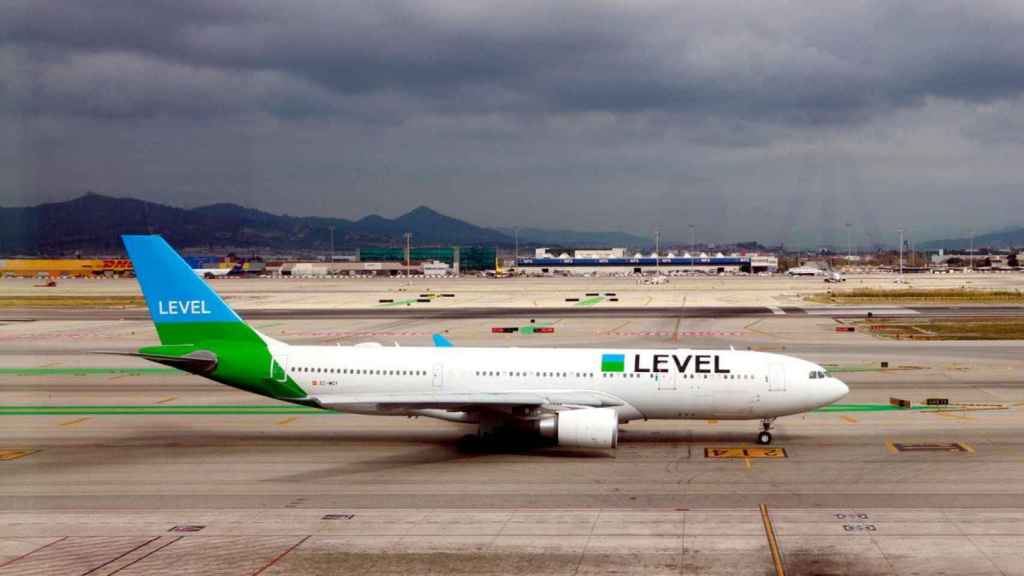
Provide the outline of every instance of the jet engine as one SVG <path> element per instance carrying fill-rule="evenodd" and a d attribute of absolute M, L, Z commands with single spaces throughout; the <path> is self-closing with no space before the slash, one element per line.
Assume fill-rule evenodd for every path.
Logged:
<path fill-rule="evenodd" d="M 618 431 L 618 416 L 613 408 L 584 408 L 580 409 L 562 411 L 544 418 L 538 422 L 538 431 L 541 436 L 555 441 L 559 446 L 589 448 L 613 448 L 617 447 Z"/>

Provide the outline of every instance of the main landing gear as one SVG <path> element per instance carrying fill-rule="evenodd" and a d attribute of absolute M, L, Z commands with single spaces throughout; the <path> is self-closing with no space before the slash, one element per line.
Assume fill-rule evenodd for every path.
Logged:
<path fill-rule="evenodd" d="M 772 439 L 772 435 L 770 431 L 771 426 L 775 418 L 766 418 L 761 421 L 763 429 L 758 435 L 757 439 L 757 443 L 761 445 L 767 445 L 771 443 Z"/>

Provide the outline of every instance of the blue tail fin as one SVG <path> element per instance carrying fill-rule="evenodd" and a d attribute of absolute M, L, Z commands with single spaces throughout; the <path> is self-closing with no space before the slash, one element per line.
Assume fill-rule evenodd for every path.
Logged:
<path fill-rule="evenodd" d="M 163 238 L 157 235 L 123 235 L 123 240 L 152 318 L 163 344 L 175 344 L 194 343 L 200 339 L 222 339 L 226 337 L 237 338 L 241 335 L 246 339 L 255 334 L 241 319 L 192 269 Z"/>

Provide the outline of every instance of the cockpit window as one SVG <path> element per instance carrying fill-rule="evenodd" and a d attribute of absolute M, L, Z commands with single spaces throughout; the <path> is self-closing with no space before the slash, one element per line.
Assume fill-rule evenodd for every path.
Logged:
<path fill-rule="evenodd" d="M 809 377 L 811 379 L 823 379 L 828 378 L 831 376 L 825 371 L 811 371 Z"/>

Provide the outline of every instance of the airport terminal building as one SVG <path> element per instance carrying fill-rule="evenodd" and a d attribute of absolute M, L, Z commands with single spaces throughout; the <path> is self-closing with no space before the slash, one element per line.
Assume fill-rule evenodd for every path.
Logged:
<path fill-rule="evenodd" d="M 726 273 L 775 272 L 778 268 L 778 257 L 767 255 L 727 255 L 720 253 L 710 255 L 705 253 L 695 254 L 685 253 L 681 255 L 670 253 L 663 255 L 652 254 L 644 255 L 637 253 L 630 256 L 621 248 L 605 250 L 577 250 L 570 256 L 567 252 L 557 255 L 549 254 L 545 248 L 538 248 L 533 258 L 520 258 L 515 261 L 515 268 L 518 273 L 530 275 L 600 275 L 661 274 L 672 275 L 688 273 L 700 273 L 713 274 Z"/>

